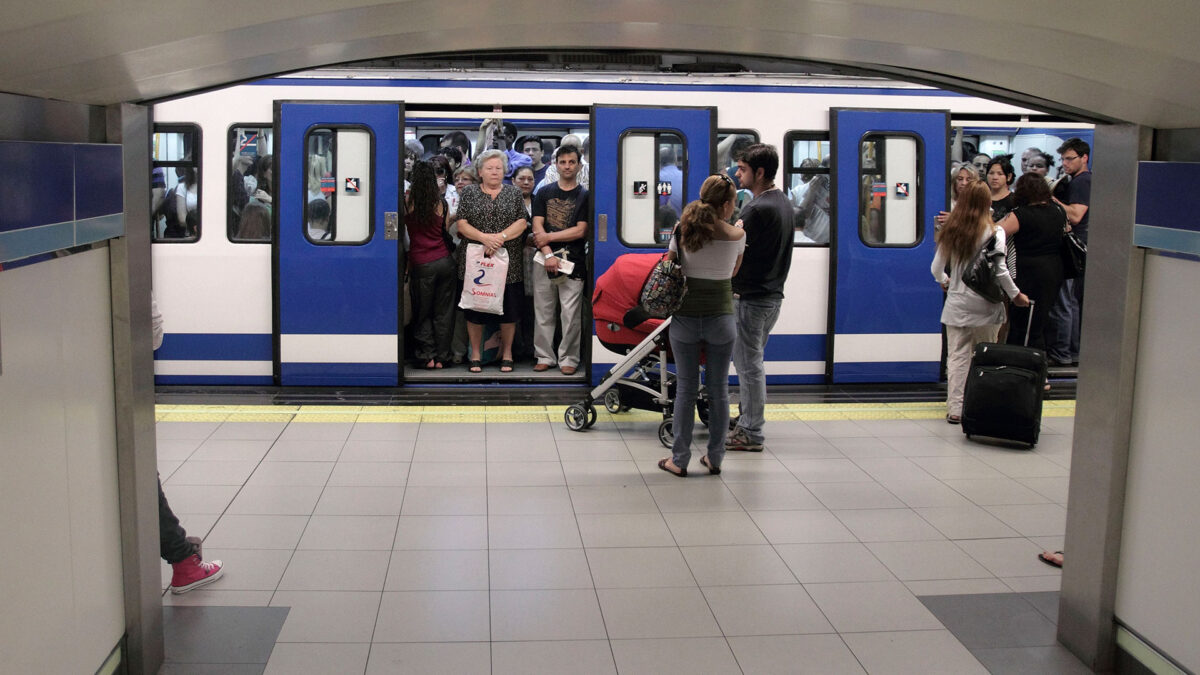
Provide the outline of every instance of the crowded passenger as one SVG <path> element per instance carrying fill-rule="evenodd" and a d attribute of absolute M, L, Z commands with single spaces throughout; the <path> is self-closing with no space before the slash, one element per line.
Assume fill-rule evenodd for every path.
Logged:
<path fill-rule="evenodd" d="M 489 256 L 501 248 L 507 250 L 509 261 L 503 300 L 503 312 L 500 316 L 464 309 L 470 345 L 469 370 L 473 373 L 482 373 L 482 341 L 484 324 L 495 321 L 500 324 L 501 346 L 501 373 L 513 372 L 512 344 L 523 295 L 523 267 L 520 263 L 527 223 L 522 196 L 518 188 L 502 183 L 508 167 L 506 154 L 499 150 L 485 150 L 475 160 L 482 184 L 465 188 L 461 195 L 457 217 L 458 233 L 463 241 L 481 244 Z M 461 280 L 465 271 L 465 246 L 459 246 L 458 253 L 458 275 Z"/>
<path fill-rule="evenodd" d="M 752 449 L 727 447 L 726 439 L 729 423 L 728 380 L 731 356 L 739 335 L 734 313 L 733 278 L 739 272 L 751 227 L 739 228 L 726 223 L 735 206 L 736 189 L 731 178 L 722 173 L 708 177 L 700 188 L 700 199 L 687 204 L 669 247 L 670 255 L 679 260 L 688 281 L 688 290 L 679 309 L 674 313 L 669 337 L 677 375 L 672 424 L 673 437 L 672 455 L 659 461 L 658 468 L 680 478 L 688 474 L 701 367 L 701 351 L 705 356 L 705 376 L 709 405 L 707 453 L 700 458 L 700 463 L 712 474 L 720 474 L 726 449 Z M 760 186 L 763 173 L 747 174 L 739 167 L 745 185 Z M 783 247 L 790 250 L 791 219 L 789 214 L 783 228 L 788 238 Z"/>
<path fill-rule="evenodd" d="M 1089 168 L 1090 146 L 1080 138 L 1070 138 L 1058 148 L 1063 170 L 1067 178 L 1060 182 L 1053 200 L 1064 208 L 1071 230 L 1086 245 L 1088 233 L 1089 210 L 1092 174 Z M 1055 329 L 1053 341 L 1046 346 L 1051 365 L 1077 365 L 1079 357 L 1079 342 L 1081 315 L 1084 293 L 1084 278 L 1065 280 L 1049 317 Z"/>
<path fill-rule="evenodd" d="M 532 370 L 542 373 L 557 364 L 564 375 L 575 375 L 580 363 L 580 347 L 582 331 L 582 306 L 587 277 L 587 237 L 590 218 L 590 202 L 588 190 L 577 183 L 580 153 L 576 146 L 559 146 L 555 154 L 555 164 L 559 178 L 555 184 L 544 188 L 536 194 L 533 204 L 533 239 L 535 247 L 544 257 L 543 267 L 534 266 L 531 272 L 535 309 L 534 349 L 536 362 Z M 554 347 L 556 317 L 562 332 L 557 354 Z M 565 262 L 573 267 L 569 271 L 561 269 Z"/>
<path fill-rule="evenodd" d="M 521 237 L 524 242 L 521 258 L 517 260 L 511 260 L 509 264 L 521 264 L 524 268 L 524 294 L 514 339 L 514 360 L 526 360 L 534 358 L 534 289 L 530 276 L 534 270 L 533 260 L 535 253 L 531 228 L 527 228 L 527 233 Z M 523 163 L 520 167 L 514 168 L 511 183 L 521 191 L 527 222 L 532 224 L 533 214 L 533 191 L 535 184 L 535 173 L 531 164 Z"/>
<path fill-rule="evenodd" d="M 1030 147 L 1023 151 L 1021 155 L 1020 166 L 1021 174 L 1029 173 L 1031 170 L 1031 162 L 1035 157 L 1039 157 L 1043 154 L 1041 149 L 1036 147 Z"/>
<path fill-rule="evenodd" d="M 166 194 L 162 207 L 165 223 L 163 238 L 174 239 L 192 238 L 198 236 L 198 186 L 195 167 L 176 167 L 177 184 Z"/>
<path fill-rule="evenodd" d="M 659 204 L 669 205 L 677 215 L 681 212 L 683 201 L 683 174 L 679 165 L 675 149 L 672 145 L 663 145 L 659 150 L 659 167 L 657 180 L 661 186 L 669 186 L 669 192 L 664 195 L 660 192 Z"/>
<path fill-rule="evenodd" d="M 549 166 L 544 160 L 544 150 L 541 138 L 535 135 L 529 135 L 519 138 L 516 144 L 516 149 L 530 158 L 532 167 L 534 174 L 534 184 L 535 186 L 544 178 Z"/>
<path fill-rule="evenodd" d="M 951 211 L 965 189 L 971 184 L 979 180 L 979 175 L 973 164 L 962 163 L 958 165 L 953 171 L 953 179 L 951 193 Z M 950 212 L 942 211 L 935 216 L 935 230 L 940 228 L 945 224 Z"/>
<path fill-rule="evenodd" d="M 740 223 L 745 231 L 746 262 L 733 277 L 734 307 L 737 329 L 737 337 L 733 357 L 739 378 L 739 406 L 741 411 L 735 428 L 728 438 L 726 448 L 730 450 L 762 451 L 764 441 L 763 433 L 766 390 L 764 352 L 767 341 L 778 317 L 783 298 L 783 287 L 790 269 L 793 249 L 793 209 L 786 196 L 774 183 L 779 166 L 778 153 L 773 146 L 759 143 L 749 146 L 737 160 L 739 184 L 750 190 L 754 196 L 742 209 Z"/>
<path fill-rule="evenodd" d="M 586 154 L 588 150 L 582 139 L 577 134 L 568 134 L 562 137 L 561 146 L 571 145 L 579 149 L 581 155 L 579 172 L 576 179 L 579 184 L 585 187 L 590 187 L 589 167 Z M 539 191 L 545 186 L 557 182 L 559 178 L 555 164 L 550 162 L 545 176 L 535 188 L 535 193 Z"/>
<path fill-rule="evenodd" d="M 440 197 L 446 201 L 450 215 L 456 213 L 459 198 L 457 188 L 450 181 L 452 173 L 450 160 L 445 155 L 435 154 L 429 158 L 435 177 Z"/>
<path fill-rule="evenodd" d="M 252 177 L 251 169 L 254 162 L 254 156 L 243 154 L 236 154 L 232 159 L 232 166 L 229 185 L 229 200 L 231 211 L 230 218 L 233 231 L 237 231 L 237 225 L 243 210 L 249 199 L 246 181 L 246 177 Z"/>
<path fill-rule="evenodd" d="M 418 160 L 414 165 L 410 190 L 405 202 L 406 215 L 405 224 L 410 244 L 408 253 L 410 288 L 410 299 L 413 309 L 412 323 L 416 357 L 426 369 L 441 369 L 451 361 L 450 349 L 454 318 L 455 265 L 452 256 L 452 243 L 447 228 L 448 206 L 446 200 L 441 196 L 432 163 Z"/>
<path fill-rule="evenodd" d="M 963 280 L 963 272 L 983 246 L 995 235 L 990 251 L 1004 252 L 1005 240 L 1004 230 L 993 223 L 991 216 L 991 192 L 986 185 L 976 182 L 968 186 L 960 197 L 945 224 L 934 237 L 938 247 L 930 268 L 934 278 L 948 294 L 941 315 L 947 338 L 947 423 L 960 424 L 964 390 L 974 346 L 981 342 L 995 342 L 1006 315 L 1003 303 L 989 301 L 966 286 Z M 1027 307 L 1029 302 L 1010 277 L 1002 255 L 997 255 L 999 270 L 995 278 L 1000 287 L 1017 307 Z"/>
<path fill-rule="evenodd" d="M 970 163 L 975 167 L 980 176 L 986 176 L 988 165 L 992 158 L 985 153 L 973 153 Z"/>
<path fill-rule="evenodd" d="M 307 230 L 309 239 L 315 241 L 329 241 L 332 235 L 330 221 L 332 211 L 329 202 L 321 197 L 308 201 L 306 209 Z"/>
<path fill-rule="evenodd" d="M 1063 280 L 1063 271 L 1060 253 L 1063 233 L 1067 224 L 1065 211 L 1051 200 L 1049 187 L 1041 176 L 1031 172 L 1018 179 L 1014 193 L 1016 208 L 1000 222 L 1005 234 L 1015 243 L 1018 278 L 1021 288 L 1033 302 L 1033 308 L 1015 308 L 1010 312 L 1011 324 L 1007 340 L 1008 344 L 1023 344 L 1027 326 L 1029 330 L 1028 346 L 1045 350 L 1051 330 L 1048 317 Z"/>

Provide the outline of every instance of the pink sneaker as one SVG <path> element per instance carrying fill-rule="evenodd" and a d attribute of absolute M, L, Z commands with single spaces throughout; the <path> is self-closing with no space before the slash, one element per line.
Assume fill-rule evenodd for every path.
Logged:
<path fill-rule="evenodd" d="M 223 567 L 220 560 L 205 562 L 197 555 L 193 555 L 180 562 L 173 564 L 173 574 L 170 589 L 173 594 L 181 594 L 210 583 L 220 578 L 223 573 Z"/>

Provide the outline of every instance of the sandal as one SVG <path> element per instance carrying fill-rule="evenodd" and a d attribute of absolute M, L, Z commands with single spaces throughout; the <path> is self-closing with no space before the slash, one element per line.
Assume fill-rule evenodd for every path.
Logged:
<path fill-rule="evenodd" d="M 509 373 L 513 372 L 513 368 L 514 364 L 513 360 L 509 359 L 502 359 L 500 367 L 500 372 L 505 373 Z"/>
<path fill-rule="evenodd" d="M 1056 551 L 1052 553 L 1048 552 L 1043 552 L 1038 554 L 1038 559 L 1046 564 L 1057 568 L 1061 568 L 1063 559 L 1063 551 Z"/>
<path fill-rule="evenodd" d="M 667 467 L 667 462 L 672 460 L 669 458 L 664 458 L 657 463 L 658 468 L 680 478 L 687 476 L 687 469 L 682 469 L 678 472 L 677 472 Z"/>
<path fill-rule="evenodd" d="M 951 415 L 947 414 L 946 419 L 947 423 L 954 425 L 957 425 L 961 423 L 961 418 L 957 415 Z"/>
<path fill-rule="evenodd" d="M 710 475 L 719 475 L 721 472 L 721 468 L 718 466 L 715 467 L 709 463 L 707 455 L 702 455 L 699 461 L 704 466 L 708 469 Z"/>
<path fill-rule="evenodd" d="M 437 362 L 431 358 L 425 365 L 423 369 L 429 370 L 434 370 L 437 366 Z"/>
<path fill-rule="evenodd" d="M 481 360 L 477 359 L 472 359 L 468 361 L 469 365 L 468 372 L 475 373 L 482 373 L 482 365 Z"/>

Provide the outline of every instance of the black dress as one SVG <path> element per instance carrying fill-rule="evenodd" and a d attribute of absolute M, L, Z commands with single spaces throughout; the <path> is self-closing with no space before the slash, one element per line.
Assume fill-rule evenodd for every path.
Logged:
<path fill-rule="evenodd" d="M 1043 203 L 1019 207 L 1013 211 L 1019 225 L 1019 231 L 1009 240 L 1014 242 L 1017 255 L 1017 282 L 1019 287 L 1034 303 L 1032 315 L 1029 308 L 1011 307 L 1010 312 L 1011 327 L 1007 339 L 1008 344 L 1023 344 L 1027 325 L 1031 321 L 1029 328 L 1029 346 L 1044 350 L 1050 342 L 1047 332 L 1053 328 L 1049 325 L 1048 315 L 1056 300 L 1064 276 L 1059 251 L 1066 222 L 1065 212 L 1055 204 Z"/>

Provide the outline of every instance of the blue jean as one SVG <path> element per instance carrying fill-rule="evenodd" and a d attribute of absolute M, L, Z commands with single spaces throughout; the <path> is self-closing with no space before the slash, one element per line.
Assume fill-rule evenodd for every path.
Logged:
<path fill-rule="evenodd" d="M 1054 305 L 1049 314 L 1051 343 L 1046 346 L 1048 359 L 1063 363 L 1077 362 L 1079 358 L 1081 315 L 1083 288 L 1083 279 L 1068 279 L 1063 282 Z"/>
<path fill-rule="evenodd" d="M 691 455 L 691 448 L 700 376 L 700 358 L 702 346 L 706 356 L 705 377 L 709 399 L 709 435 L 707 454 L 710 465 L 718 468 L 723 461 L 729 414 L 728 383 L 730 361 L 736 334 L 736 326 L 733 314 L 700 317 L 673 316 L 669 335 L 676 368 L 676 387 L 672 425 L 674 436 L 672 451 L 674 465 L 681 468 L 687 468 Z"/>
<path fill-rule="evenodd" d="M 737 337 L 733 357 L 739 380 L 738 390 L 740 415 L 737 426 L 753 441 L 759 443 L 763 441 L 762 429 L 765 423 L 764 415 L 766 391 L 764 352 L 769 335 L 778 318 L 782 299 L 735 299 L 734 303 L 737 326 Z"/>

